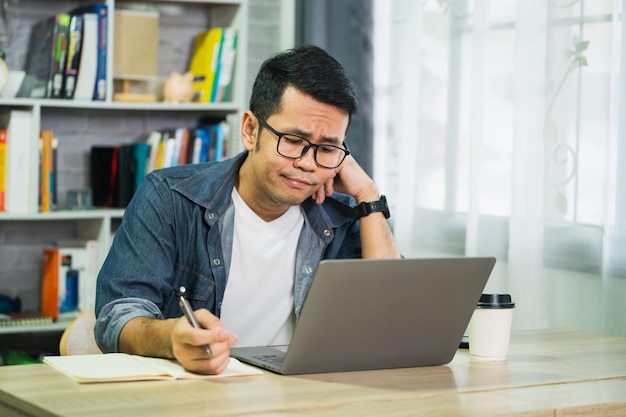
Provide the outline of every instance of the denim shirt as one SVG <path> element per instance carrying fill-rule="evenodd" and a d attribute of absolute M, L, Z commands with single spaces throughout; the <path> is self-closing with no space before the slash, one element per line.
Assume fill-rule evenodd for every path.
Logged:
<path fill-rule="evenodd" d="M 140 316 L 161 319 L 179 317 L 181 312 L 176 295 L 180 286 L 185 286 L 187 296 L 193 309 L 206 308 L 219 318 L 228 275 L 234 228 L 234 210 L 231 195 L 241 165 L 247 156 L 246 151 L 224 162 L 184 165 L 154 171 L 147 175 L 128 206 L 97 280 L 96 310 L 97 320 L 94 331 L 97 343 L 103 352 L 118 352 L 119 333 L 129 320 Z M 355 200 L 346 195 L 336 193 L 319 206 L 311 197 L 302 204 L 305 219 L 296 250 L 296 264 L 294 280 L 294 311 L 297 319 L 319 262 L 323 259 L 361 258 L 361 245 L 358 221 L 354 220 L 339 201 L 352 206 Z"/>

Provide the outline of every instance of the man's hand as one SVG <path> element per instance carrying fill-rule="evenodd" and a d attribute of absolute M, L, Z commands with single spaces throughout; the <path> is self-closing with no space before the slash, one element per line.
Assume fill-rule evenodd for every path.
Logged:
<path fill-rule="evenodd" d="M 203 329 L 196 329 L 191 326 L 185 317 L 178 319 L 171 333 L 171 339 L 173 355 L 187 370 L 198 373 L 207 374 L 218 374 L 224 371 L 228 365 L 230 349 L 237 340 L 237 335 L 228 333 L 222 326 L 218 318 L 205 309 L 200 309 L 193 313 Z M 204 348 L 208 344 L 213 354 L 213 359 L 208 358 Z"/>
<path fill-rule="evenodd" d="M 354 197 L 358 204 L 365 202 L 376 201 L 380 199 L 380 194 L 374 182 L 350 154 L 348 155 L 341 165 L 337 168 L 335 177 L 330 179 L 312 196 L 318 204 L 322 204 L 327 196 L 333 195 L 334 190 Z M 363 258 L 399 258 L 401 255 L 387 221 L 382 213 L 374 213 L 360 219 L 361 254 Z"/>
<path fill-rule="evenodd" d="M 119 351 L 135 355 L 168 358 L 175 358 L 189 371 L 206 374 L 219 374 L 225 370 L 229 361 L 229 351 L 237 339 L 237 335 L 228 333 L 222 326 L 220 320 L 206 309 L 201 309 L 193 312 L 202 329 L 193 328 L 184 316 L 177 318 L 163 320 L 146 317 L 137 317 L 129 321 L 123 328 L 120 334 L 119 345 Z M 214 359 L 209 359 L 204 349 L 207 344 L 211 347 Z"/>
<path fill-rule="evenodd" d="M 366 172 L 360 166 L 352 156 L 348 155 L 340 166 L 336 169 L 336 173 L 335 177 L 330 179 L 312 196 L 318 204 L 322 204 L 326 197 L 331 195 L 336 191 L 349 195 L 355 198 L 358 203 L 370 201 L 375 201 L 379 199 L 379 194 L 376 185 Z"/>

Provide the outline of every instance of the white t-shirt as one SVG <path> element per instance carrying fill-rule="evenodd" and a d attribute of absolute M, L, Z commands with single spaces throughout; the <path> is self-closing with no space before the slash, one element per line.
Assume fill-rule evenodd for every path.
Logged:
<path fill-rule="evenodd" d="M 292 206 L 281 217 L 269 222 L 264 221 L 249 208 L 233 187 L 232 198 L 235 210 L 234 233 L 230 268 L 221 310 L 221 321 L 225 329 L 238 335 L 237 346 L 280 345 L 289 344 L 295 320 L 293 310 L 294 299 L 293 292 L 295 271 L 296 249 L 304 218 L 300 206 Z"/>

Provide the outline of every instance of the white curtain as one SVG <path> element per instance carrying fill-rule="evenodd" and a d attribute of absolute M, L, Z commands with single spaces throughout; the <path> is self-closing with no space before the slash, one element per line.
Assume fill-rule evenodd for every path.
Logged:
<path fill-rule="evenodd" d="M 442 256 L 495 256 L 498 262 L 484 292 L 510 292 L 517 304 L 513 326 L 518 329 L 554 327 L 570 327 L 626 336 L 626 100 L 626 48 L 622 0 L 375 0 L 375 178 L 392 203 L 393 228 L 404 255 L 411 257 Z"/>

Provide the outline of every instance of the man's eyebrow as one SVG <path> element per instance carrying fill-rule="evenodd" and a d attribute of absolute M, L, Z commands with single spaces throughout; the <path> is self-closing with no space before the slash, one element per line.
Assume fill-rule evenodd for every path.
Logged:
<path fill-rule="evenodd" d="M 341 139 L 334 137 L 323 137 L 320 142 L 326 144 L 334 145 L 337 146 L 341 146 L 343 142 L 343 139 Z M 300 130 L 296 128 L 289 132 L 288 134 L 290 134 L 304 138 L 309 140 L 311 139 L 311 135 L 309 132 L 305 132 Z"/>

